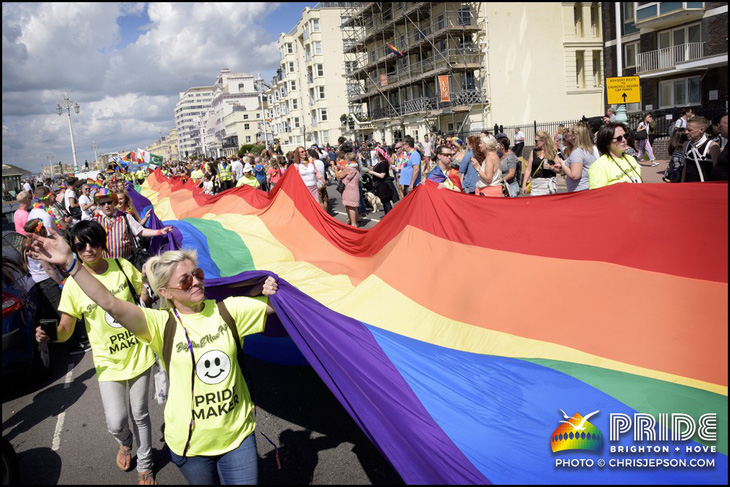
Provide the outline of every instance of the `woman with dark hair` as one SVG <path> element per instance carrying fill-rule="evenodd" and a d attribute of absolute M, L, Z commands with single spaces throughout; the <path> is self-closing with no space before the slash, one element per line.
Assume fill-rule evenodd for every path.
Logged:
<path fill-rule="evenodd" d="M 391 187 L 388 183 L 388 179 L 390 176 L 390 165 L 391 161 L 386 151 L 381 147 L 377 147 L 375 151 L 378 160 L 374 167 L 370 170 L 370 174 L 374 179 L 375 193 L 381 201 L 383 205 L 384 214 L 387 214 L 392 208 L 391 200 L 393 196 Z"/>
<path fill-rule="evenodd" d="M 652 113 L 647 113 L 642 117 L 642 121 L 638 124 L 635 135 L 637 150 L 637 161 L 641 161 L 644 155 L 648 155 L 650 166 L 655 168 L 658 164 L 655 160 L 652 146 L 649 137 L 653 120 Z"/>
<path fill-rule="evenodd" d="M 662 179 L 666 182 L 672 183 L 676 183 L 680 182 L 685 163 L 685 154 L 682 148 L 684 144 L 688 139 L 685 128 L 678 128 L 673 131 L 668 144 L 668 152 L 670 155 L 670 161 Z"/>
<path fill-rule="evenodd" d="M 500 167 L 502 173 L 502 177 L 506 184 L 509 195 L 509 197 L 518 197 L 520 192 L 519 184 L 516 176 L 517 166 L 520 163 L 514 153 L 510 148 L 510 140 L 505 137 L 499 140 L 501 147 Z"/>
<path fill-rule="evenodd" d="M 589 168 L 589 188 L 593 189 L 621 182 L 639 183 L 643 182 L 640 167 L 632 156 L 627 153 L 630 143 L 630 131 L 627 126 L 621 123 L 609 122 L 600 128 L 596 137 L 596 145 L 601 155 Z"/>
<path fill-rule="evenodd" d="M 151 368 L 155 361 L 155 355 L 149 347 L 124 331 L 114 317 L 98 305 L 97 301 L 86 294 L 72 276 L 68 276 L 63 288 L 58 309 L 61 315 L 57 333 L 59 342 L 65 342 L 73 333 L 77 320 L 83 320 L 90 343 L 108 429 L 120 445 L 115 464 L 124 472 L 131 468 L 133 434 L 130 429 L 127 408 L 131 410 L 138 442 L 137 459 L 138 480 L 140 484 L 155 484 L 152 467 L 151 424 L 148 409 L 148 396 Z M 141 273 L 125 259 L 103 259 L 103 252 L 106 247 L 106 232 L 100 224 L 93 220 L 83 220 L 71 228 L 71 240 L 81 264 L 74 255 L 72 264 L 63 267 L 64 273 L 81 266 L 107 290 L 113 292 L 117 298 L 136 305 L 135 296 L 139 296 L 148 306 L 151 302 L 142 281 Z M 50 339 L 41 328 L 36 327 L 36 338 L 37 342 L 46 342 Z M 30 250 L 30 255 L 35 258 L 41 258 Z M 68 248 L 69 261 L 72 255 Z"/>

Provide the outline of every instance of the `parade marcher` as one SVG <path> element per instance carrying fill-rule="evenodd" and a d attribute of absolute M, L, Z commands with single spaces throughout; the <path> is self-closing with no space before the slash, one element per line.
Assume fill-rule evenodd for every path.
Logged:
<path fill-rule="evenodd" d="M 148 409 L 148 394 L 152 366 L 156 360 L 151 348 L 128 333 L 121 332 L 116 313 L 111 313 L 101 306 L 93 293 L 85 293 L 85 286 L 74 279 L 83 267 L 82 275 L 107 293 L 108 298 L 122 301 L 138 310 L 135 295 L 147 303 L 152 304 L 142 283 L 142 275 L 126 259 L 113 259 L 103 258 L 103 252 L 106 245 L 106 233 L 99 223 L 92 220 L 79 222 L 71 231 L 74 247 L 81 262 L 72 253 L 67 243 L 59 238 L 46 240 L 62 244 L 67 260 L 54 262 L 44 258 L 32 249 L 29 253 L 31 257 L 61 266 L 63 270 L 71 273 L 65 283 L 58 308 L 61 314 L 57 333 L 59 342 L 64 342 L 73 334 L 77 321 L 83 319 L 89 338 L 108 430 L 120 445 L 115 461 L 120 470 L 127 471 L 131 468 L 133 434 L 130 428 L 127 408 L 131 410 L 138 444 L 137 457 L 138 483 L 142 485 L 156 485 L 152 471 L 151 424 Z M 36 327 L 36 338 L 37 342 L 46 342 L 50 339 L 40 327 Z"/>
<path fill-rule="evenodd" d="M 267 181 L 269 185 L 269 188 L 273 189 L 275 185 L 279 182 L 283 175 L 283 170 L 280 164 L 285 163 L 285 158 L 282 156 L 275 156 L 271 158 L 270 166 L 267 171 Z"/>
<path fill-rule="evenodd" d="M 640 167 L 632 156 L 626 153 L 629 146 L 628 134 L 629 130 L 627 126 L 621 123 L 606 123 L 598 131 L 596 137 L 596 145 L 601 155 L 591 166 L 589 170 L 589 188 L 594 189 L 621 182 L 638 183 L 643 182 Z"/>
<path fill-rule="evenodd" d="M 259 189 L 259 184 L 257 179 L 253 175 L 253 168 L 250 163 L 246 162 L 243 169 L 242 176 L 237 183 L 237 187 L 240 187 L 246 185 L 250 186 L 255 189 Z"/>
<path fill-rule="evenodd" d="M 437 164 L 427 175 L 427 179 L 438 184 L 438 189 L 447 189 L 452 191 L 461 192 L 460 188 L 455 185 L 448 176 L 448 173 L 451 168 L 451 161 L 453 157 L 453 152 L 451 148 L 444 144 L 437 146 L 435 153 Z"/>
<path fill-rule="evenodd" d="M 719 158 L 721 151 L 719 145 L 708 137 L 705 133 L 709 122 L 704 117 L 696 116 L 688 120 L 687 125 L 687 134 L 689 139 L 684 145 L 685 161 L 684 170 L 682 176 L 682 182 L 704 182 L 710 180 L 710 175 Z"/>
<path fill-rule="evenodd" d="M 124 213 L 131 214 L 137 222 L 144 226 L 150 218 L 152 209 L 151 207 L 146 213 L 144 218 L 141 218 L 139 214 L 133 204 L 129 195 L 126 190 L 124 191 L 117 191 L 116 194 L 118 202 L 117 205 L 117 209 Z"/>
<path fill-rule="evenodd" d="M 221 182 L 221 191 L 224 191 L 233 187 L 232 179 L 231 166 L 229 162 L 223 157 L 219 165 L 219 175 Z"/>
<path fill-rule="evenodd" d="M 104 258 L 121 258 L 128 259 L 134 250 L 134 243 L 132 239 L 136 237 L 150 237 L 163 235 L 172 230 L 171 226 L 158 230 L 144 228 L 131 214 L 122 212 L 117 209 L 118 201 L 117 194 L 103 187 L 95 196 L 95 201 L 100 211 L 92 219 L 100 224 L 107 234 L 104 254 Z"/>
<path fill-rule="evenodd" d="M 231 164 L 232 186 L 238 186 L 238 182 L 243 176 L 243 164 L 240 159 L 239 155 L 235 155 Z"/>
<path fill-rule="evenodd" d="M 19 206 L 14 213 L 13 218 L 15 231 L 23 235 L 26 234 L 24 227 L 29 217 L 29 211 L 32 201 L 31 193 L 25 190 L 18 193 L 16 197 Z"/>
<path fill-rule="evenodd" d="M 571 147 L 570 153 L 565 154 L 567 158 L 565 160 L 559 159 L 560 166 L 566 177 L 565 181 L 568 192 L 580 191 L 589 189 L 589 171 L 590 167 L 600 156 L 598 150 L 593 143 L 593 138 L 590 127 L 584 123 L 577 123 L 567 130 L 565 136 L 566 145 Z"/>
<path fill-rule="evenodd" d="M 342 203 L 346 210 L 348 215 L 348 224 L 357 227 L 359 223 L 358 207 L 360 203 L 360 192 L 359 188 L 360 174 L 356 157 L 354 153 L 346 153 L 347 166 L 336 173 L 335 177 L 340 180 L 345 184 L 345 188 L 342 194 Z"/>
<path fill-rule="evenodd" d="M 29 212 L 28 219 L 38 218 L 42 221 L 44 226 L 49 233 L 60 233 L 64 235 L 72 220 L 69 216 L 64 215 L 54 206 L 56 202 L 56 195 L 46 186 L 38 186 L 34 192 L 34 198 L 32 208 Z"/>
<path fill-rule="evenodd" d="M 470 138 L 467 138 L 467 150 L 461 160 L 459 168 L 459 171 L 461 175 L 463 192 L 467 194 L 474 194 L 476 190 L 476 183 L 478 179 L 478 174 L 471 162 L 471 160 L 474 156 L 474 148 L 473 144 L 477 138 L 472 137 L 470 142 Z"/>
<path fill-rule="evenodd" d="M 320 173 L 313 160 L 309 158 L 306 149 L 300 145 L 294 152 L 294 166 L 298 171 L 305 185 L 315 200 L 321 205 L 319 194 L 319 186 L 327 186 L 322 173 Z"/>
<path fill-rule="evenodd" d="M 404 163 L 400 173 L 400 183 L 402 187 L 404 197 L 420 183 L 421 179 L 421 174 L 420 170 L 421 162 L 421 155 L 415 149 L 415 143 L 413 137 L 409 136 L 405 136 L 403 142 L 403 152 L 407 158 L 404 158 Z"/>
<path fill-rule="evenodd" d="M 685 154 L 682 149 L 684 144 L 688 139 L 685 128 L 678 128 L 673 131 L 668 144 L 668 152 L 670 156 L 667 169 L 666 169 L 662 180 L 669 183 L 676 183 L 681 182 L 681 178 L 684 170 L 685 158 Z"/>
<path fill-rule="evenodd" d="M 261 158 L 257 158 L 254 165 L 253 169 L 253 173 L 259 183 L 261 190 L 268 192 L 269 188 L 266 175 L 266 168 L 262 162 Z"/>
<path fill-rule="evenodd" d="M 375 149 L 377 162 L 369 173 L 373 178 L 375 193 L 380 199 L 383 206 L 384 215 L 388 213 L 392 208 L 391 200 L 393 199 L 392 189 L 389 183 L 390 173 L 390 159 L 385 150 L 380 147 Z"/>
<path fill-rule="evenodd" d="M 168 372 L 170 387 L 165 413 L 165 441 L 171 452 L 172 459 L 190 484 L 256 484 L 258 476 L 253 404 L 236 357 L 238 348 L 243 348 L 243 338 L 248 334 L 263 332 L 267 315 L 273 313 L 267 297 L 276 293 L 278 285 L 272 276 L 250 294 L 263 297 L 230 297 L 217 306 L 214 300 L 206 300 L 204 293 L 204 273 L 198 266 L 195 251 L 170 251 L 150 259 L 147 264 L 146 274 L 153 291 L 161 297 L 161 310 L 141 308 L 128 301 L 117 298 L 83 266 L 74 265 L 71 250 L 62 239 L 34 237 L 34 256 L 64 267 L 83 293 L 143 343 L 148 343 L 158 356 L 164 357 L 166 346 L 170 347 Z M 225 414 L 207 414 L 214 404 L 205 405 L 206 401 L 227 404 Z M 213 363 L 220 365 L 214 376 L 207 372 Z M 168 322 L 174 323 L 171 334 Z"/>
<path fill-rule="evenodd" d="M 522 194 L 530 194 L 534 196 L 557 193 L 556 169 L 560 167 L 557 148 L 554 143 L 550 135 L 544 131 L 539 131 L 535 138 L 536 147 L 530 154 L 527 167 L 523 175 L 522 188 Z M 528 182 L 530 187 L 528 192 Z"/>
<path fill-rule="evenodd" d="M 81 187 L 81 194 L 79 197 L 79 205 L 82 211 L 82 221 L 91 219 L 97 207 L 96 206 L 93 201 L 91 193 L 91 187 L 87 184 L 83 184 Z"/>
<path fill-rule="evenodd" d="M 480 196 L 495 197 L 503 197 L 502 173 L 499 158 L 497 154 L 498 143 L 494 136 L 489 135 L 485 137 L 480 137 L 473 143 L 475 156 L 470 161 L 478 175 L 475 194 Z"/>

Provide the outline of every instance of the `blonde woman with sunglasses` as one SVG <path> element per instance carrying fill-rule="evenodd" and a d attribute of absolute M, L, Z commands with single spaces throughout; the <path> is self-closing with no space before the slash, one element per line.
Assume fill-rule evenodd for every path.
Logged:
<path fill-rule="evenodd" d="M 589 170 L 591 166 L 600 156 L 598 151 L 594 144 L 590 127 L 586 124 L 578 123 L 566 130 L 564 137 L 566 148 L 570 147 L 569 151 L 566 155 L 566 160 L 559 159 L 560 166 L 566 177 L 565 181 L 568 192 L 580 191 L 589 189 Z"/>
<path fill-rule="evenodd" d="M 161 309 L 142 308 L 112 295 L 85 267 L 75 265 L 71 250 L 62 238 L 34 237 L 32 257 L 61 265 L 88 296 L 141 342 L 148 344 L 159 357 L 169 357 L 169 396 L 165 410 L 165 440 L 171 452 L 171 458 L 190 484 L 256 484 L 258 474 L 253 405 L 236 357 L 239 343 L 242 349 L 244 336 L 263 331 L 267 315 L 274 312 L 267 299 L 279 289 L 276 281 L 272 276 L 251 292 L 251 296 L 263 294 L 259 297 L 230 297 L 218 304 L 213 300 L 206 300 L 204 293 L 204 273 L 197 265 L 195 251 L 170 251 L 147 260 L 146 271 L 150 286 L 161 299 Z M 237 337 L 230 331 L 236 329 Z"/>
<path fill-rule="evenodd" d="M 529 156 L 527 167 L 523 175 L 522 185 L 522 194 L 530 194 L 534 196 L 557 193 L 557 186 L 556 173 L 560 167 L 557 147 L 551 136 L 546 131 L 540 131 L 536 133 L 535 142 L 535 147 Z M 526 190 L 530 181 L 532 181 L 530 191 Z"/>

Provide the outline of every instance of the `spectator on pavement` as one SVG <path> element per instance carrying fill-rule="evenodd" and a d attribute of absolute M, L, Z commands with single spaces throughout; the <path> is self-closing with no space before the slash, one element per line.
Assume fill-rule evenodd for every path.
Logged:
<path fill-rule="evenodd" d="M 476 140 L 472 141 L 475 156 L 471 159 L 471 163 L 478 175 L 475 194 L 479 196 L 496 197 L 503 197 L 503 192 L 502 175 L 499 158 L 497 154 L 498 143 L 494 136 L 489 135 L 480 137 Z"/>
<path fill-rule="evenodd" d="M 566 147 L 565 160 L 559 159 L 560 168 L 561 168 L 566 177 L 565 181 L 568 192 L 580 191 L 589 189 L 589 173 L 590 167 L 600 156 L 598 150 L 593 143 L 593 138 L 589 124 L 579 122 L 573 125 L 570 129 L 566 130 L 565 137 Z"/>
<path fill-rule="evenodd" d="M 540 131 L 536 134 L 535 141 L 536 146 L 529 155 L 527 167 L 523 175 L 522 186 L 522 194 L 530 194 L 534 196 L 553 194 L 557 192 L 557 187 L 556 172 L 560 166 L 558 151 L 551 136 L 545 131 Z M 531 181 L 531 188 L 529 192 L 527 186 Z"/>
<path fill-rule="evenodd" d="M 671 183 L 676 183 L 681 182 L 681 177 L 684 169 L 685 159 L 685 155 L 682 149 L 684 144 L 688 139 L 685 128 L 678 128 L 673 131 L 668 142 L 668 152 L 670 155 L 670 159 L 666 170 L 662 179 L 666 182 Z"/>
<path fill-rule="evenodd" d="M 475 150 L 474 144 L 477 138 L 469 137 L 467 140 L 467 150 L 461 160 L 459 170 L 462 176 L 462 184 L 463 192 L 467 194 L 474 194 L 476 190 L 476 183 L 478 179 L 478 174 L 476 170 L 472 165 L 471 160 L 474 156 Z"/>
<path fill-rule="evenodd" d="M 520 192 L 519 183 L 517 177 L 517 165 L 520 164 L 514 152 L 510 148 L 510 142 L 508 138 L 503 138 L 499 140 L 502 150 L 502 154 L 500 158 L 500 168 L 502 173 L 502 177 L 507 187 L 509 197 L 518 197 Z"/>
<path fill-rule="evenodd" d="M 682 182 L 705 182 L 710 180 L 710 174 L 717 163 L 721 152 L 719 145 L 708 137 L 705 132 L 708 126 L 708 121 L 704 117 L 698 116 L 693 116 L 687 123 L 687 133 L 689 140 L 684 144 L 683 148 L 685 155 L 685 161 L 684 170 L 682 176 Z"/>

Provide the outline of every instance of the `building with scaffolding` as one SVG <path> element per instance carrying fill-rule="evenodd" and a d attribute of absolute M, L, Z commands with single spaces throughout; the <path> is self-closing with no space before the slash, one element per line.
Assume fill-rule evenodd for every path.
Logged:
<path fill-rule="evenodd" d="M 601 114 L 603 105 L 601 11 L 597 3 L 526 3 L 438 2 L 350 3 L 345 10 L 342 26 L 349 110 L 357 133 L 390 143 L 408 134 L 418 139 L 427 133 L 464 134 L 491 127 L 496 123 L 507 126 Z"/>

